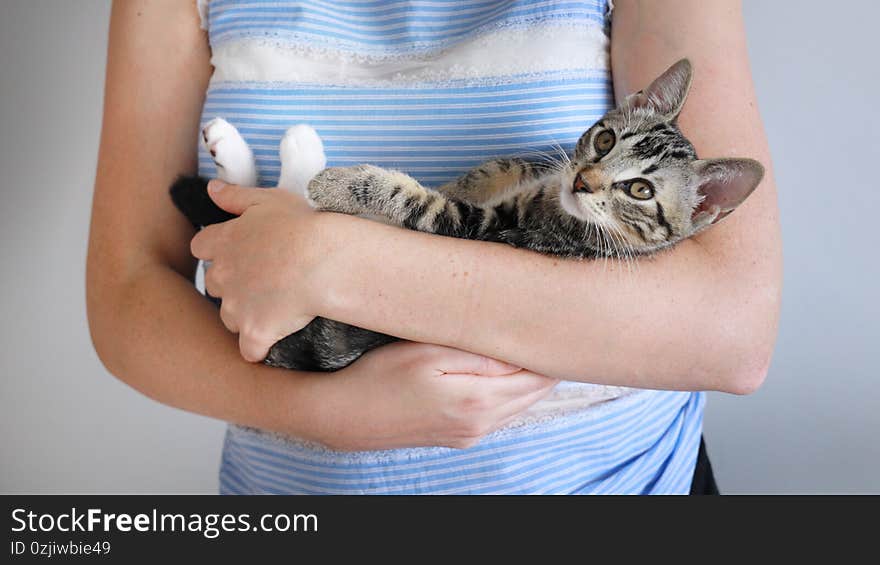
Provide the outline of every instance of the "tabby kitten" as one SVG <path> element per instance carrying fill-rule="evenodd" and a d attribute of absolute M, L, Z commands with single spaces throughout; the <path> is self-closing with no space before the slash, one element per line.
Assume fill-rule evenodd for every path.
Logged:
<path fill-rule="evenodd" d="M 750 159 L 698 159 L 693 146 L 675 125 L 692 82 L 691 64 L 683 59 L 672 66 L 647 88 L 628 97 L 619 107 L 611 110 L 579 139 L 572 156 L 560 163 L 532 162 L 515 157 L 492 160 L 434 191 L 405 174 L 368 165 L 325 169 L 323 147 L 317 133 L 307 126 L 294 126 L 284 137 L 281 148 L 282 170 L 279 186 L 305 193 L 317 209 L 374 217 L 405 228 L 454 237 L 500 242 L 557 256 L 574 258 L 627 257 L 653 254 L 703 230 L 733 211 L 756 187 L 764 174 L 760 163 Z M 265 362 L 269 365 L 301 370 L 332 371 L 345 367 L 367 351 L 397 338 L 317 317 L 308 326 L 273 345 Z M 253 185 L 256 178 L 252 154 L 238 132 L 226 122 L 217 119 L 204 130 L 205 141 L 217 163 L 219 176 L 230 183 Z M 181 178 L 172 188 L 172 200 L 195 225 L 206 225 L 231 218 L 207 198 L 205 178 Z"/>

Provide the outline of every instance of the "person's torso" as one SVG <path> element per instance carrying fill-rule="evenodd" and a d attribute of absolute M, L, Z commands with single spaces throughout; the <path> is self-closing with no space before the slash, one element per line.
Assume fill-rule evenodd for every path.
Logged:
<path fill-rule="evenodd" d="M 211 45 L 215 70 L 205 103 L 202 123 L 220 115 L 236 126 L 255 151 L 261 186 L 275 185 L 279 171 L 278 146 L 284 130 L 297 123 L 310 123 L 321 135 L 331 167 L 367 163 L 402 170 L 429 186 L 439 186 L 491 157 L 515 154 L 528 156 L 570 151 L 581 134 L 613 105 L 608 53 L 607 0 L 237 0 L 198 0 Z M 230 425 L 224 449 L 220 476 L 223 493 L 414 493 L 686 493 L 690 484 L 702 421 L 704 394 L 630 389 L 561 382 L 552 395 L 505 428 L 489 435 L 471 449 L 418 448 L 368 452 L 336 452 L 298 440 Z M 213 177 L 216 171 L 208 153 L 200 150 L 200 174 Z"/>
<path fill-rule="evenodd" d="M 204 28 L 208 28 L 215 70 L 203 109 L 202 124 L 221 116 L 236 126 L 255 152 L 261 186 L 274 186 L 280 170 L 278 146 L 285 129 L 302 122 L 314 126 L 324 142 L 329 167 L 370 163 L 403 171 L 430 187 L 450 181 L 490 158 L 507 155 L 548 156 L 571 151 L 580 135 L 613 105 L 609 63 L 606 0 L 444 0 L 254 1 L 213 0 L 200 2 Z M 582 409 L 627 394 L 628 388 L 562 382 L 553 393 L 522 416 L 521 420 L 543 418 Z M 215 176 L 214 164 L 202 147 L 199 162 L 201 175 Z"/>

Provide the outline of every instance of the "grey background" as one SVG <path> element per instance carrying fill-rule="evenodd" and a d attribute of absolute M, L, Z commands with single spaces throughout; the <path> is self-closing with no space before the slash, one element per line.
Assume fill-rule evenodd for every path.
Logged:
<path fill-rule="evenodd" d="M 785 292 L 778 346 L 766 386 L 749 398 L 711 394 L 704 427 L 719 482 L 724 492 L 880 492 L 880 356 L 875 352 L 878 338 L 876 213 L 880 205 L 876 168 L 880 161 L 875 30 L 880 7 L 870 0 L 841 3 L 835 8 L 820 0 L 745 1 L 754 77 L 772 149 L 779 188 L 785 250 Z M 128 388 L 105 372 L 90 346 L 84 306 L 84 267 L 90 203 L 100 124 L 109 1 L 1 0 L 0 5 L 0 253 L 3 274 L 0 290 L 0 492 L 216 492 L 223 423 L 163 407 Z"/>

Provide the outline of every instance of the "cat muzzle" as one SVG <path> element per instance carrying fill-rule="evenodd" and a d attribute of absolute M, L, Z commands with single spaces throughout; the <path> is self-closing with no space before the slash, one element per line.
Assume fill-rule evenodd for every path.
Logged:
<path fill-rule="evenodd" d="M 594 193 L 603 191 L 608 184 L 608 180 L 597 167 L 587 166 L 580 170 L 573 180 L 572 193 Z"/>
<path fill-rule="evenodd" d="M 593 190 L 584 178 L 584 177 L 579 174 L 574 177 L 574 183 L 571 188 L 571 191 L 575 193 L 582 192 L 588 192 L 592 193 Z"/>
<path fill-rule="evenodd" d="M 586 193 L 593 193 L 594 191 L 583 177 L 583 175 L 579 173 L 575 177 L 572 189 L 573 193 L 585 192 Z"/>

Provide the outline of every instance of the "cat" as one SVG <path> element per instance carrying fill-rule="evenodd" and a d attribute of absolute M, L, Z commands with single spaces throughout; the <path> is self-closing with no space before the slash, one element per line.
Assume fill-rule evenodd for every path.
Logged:
<path fill-rule="evenodd" d="M 454 237 L 506 243 L 516 247 L 567 258 L 635 257 L 652 255 L 706 229 L 734 210 L 758 185 L 764 174 L 759 162 L 746 158 L 699 159 L 693 146 L 675 124 L 692 84 L 692 66 L 686 58 L 671 66 L 645 89 L 627 97 L 619 107 L 612 109 L 582 135 L 571 156 L 554 163 L 507 157 L 489 161 L 437 190 L 426 188 L 404 173 L 368 165 L 326 168 L 322 142 L 316 131 L 305 124 L 292 127 L 282 139 L 280 187 L 302 193 L 316 209 L 373 217 L 400 227 Z M 271 366 L 310 371 L 333 371 L 343 368 L 371 349 L 394 341 L 398 338 L 318 317 L 303 329 L 275 343 L 264 362 Z M 217 118 L 203 130 L 203 139 L 217 165 L 219 178 L 232 183 L 253 187 L 257 178 L 253 155 L 235 127 Z M 207 179 L 181 176 L 170 191 L 175 205 L 198 227 L 233 218 L 213 204 L 206 192 Z"/>

